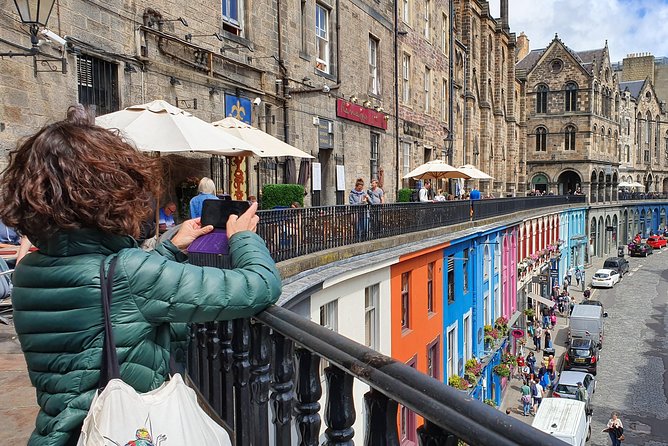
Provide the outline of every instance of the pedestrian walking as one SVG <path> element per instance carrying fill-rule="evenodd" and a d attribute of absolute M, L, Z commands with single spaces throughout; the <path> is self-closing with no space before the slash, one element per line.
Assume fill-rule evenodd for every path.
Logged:
<path fill-rule="evenodd" d="M 535 376 L 535 370 L 536 360 L 535 356 L 533 352 L 529 352 L 526 359 L 526 363 L 529 367 L 530 369 L 530 373 Z"/>
<path fill-rule="evenodd" d="M 589 299 L 591 294 L 591 291 L 588 287 L 583 293 L 584 300 L 585 299 Z"/>
<path fill-rule="evenodd" d="M 555 312 L 552 312 L 551 316 L 550 314 L 550 322 L 553 329 L 556 325 L 557 321 L 557 317 Z"/>
<path fill-rule="evenodd" d="M 553 381 L 556 377 L 556 371 L 555 373 L 556 366 L 556 362 L 554 356 L 553 354 L 549 355 L 548 361 L 547 370 L 550 376 L 550 380 Z"/>
<path fill-rule="evenodd" d="M 539 382 L 538 378 L 534 379 L 534 384 L 532 388 L 533 396 L 533 412 L 535 413 L 542 401 L 544 390 L 543 392 L 543 388 Z"/>
<path fill-rule="evenodd" d="M 523 416 L 529 416 L 531 411 L 532 399 L 531 390 L 530 385 L 524 384 L 521 389 L 521 399 L 523 410 Z"/>
<path fill-rule="evenodd" d="M 549 315 L 549 310 L 547 307 L 543 307 L 542 312 L 542 321 L 543 329 L 548 329 L 550 324 Z"/>
<path fill-rule="evenodd" d="M 603 430 L 608 433 L 612 442 L 612 446 L 621 446 L 621 443 L 624 439 L 623 431 L 624 431 L 622 422 L 619 418 L 619 414 L 615 411 L 616 412 L 612 412 L 610 420 L 608 421 L 606 429 Z"/>
<path fill-rule="evenodd" d="M 578 268 L 576 268 L 575 271 L 575 277 L 577 286 L 580 286 L 580 283 L 582 279 L 582 271 Z"/>
<path fill-rule="evenodd" d="M 533 341 L 534 341 L 535 349 L 537 351 L 541 350 L 541 339 L 543 330 L 541 326 L 539 325 L 535 330 Z"/>
<path fill-rule="evenodd" d="M 544 338 L 544 345 L 546 349 L 551 348 L 552 348 L 552 344 L 551 335 L 549 330 L 545 330 Z"/>

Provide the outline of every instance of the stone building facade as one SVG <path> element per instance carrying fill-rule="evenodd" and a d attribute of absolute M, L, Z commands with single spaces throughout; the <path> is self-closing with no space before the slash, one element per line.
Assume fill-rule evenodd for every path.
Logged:
<path fill-rule="evenodd" d="M 618 79 L 611 67 L 607 45 L 600 49 L 576 52 L 568 48 L 557 36 L 546 48 L 530 51 L 517 65 L 517 77 L 522 83 L 526 99 L 525 120 L 526 129 L 527 179 L 530 188 L 560 194 L 574 193 L 579 187 L 594 202 L 616 200 L 619 177 L 619 124 L 620 100 Z"/>

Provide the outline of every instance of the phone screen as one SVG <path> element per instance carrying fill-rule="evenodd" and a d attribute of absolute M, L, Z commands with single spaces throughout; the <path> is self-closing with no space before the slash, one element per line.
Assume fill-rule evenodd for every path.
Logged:
<path fill-rule="evenodd" d="M 211 225 L 219 229 L 225 229 L 230 215 L 240 215 L 246 211 L 250 206 L 249 201 L 224 200 L 210 199 L 208 200 L 204 200 L 203 205 L 201 219 L 202 226 L 206 226 Z"/>

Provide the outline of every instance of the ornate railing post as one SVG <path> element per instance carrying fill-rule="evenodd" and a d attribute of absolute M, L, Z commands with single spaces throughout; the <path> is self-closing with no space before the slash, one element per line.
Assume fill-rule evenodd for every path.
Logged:
<path fill-rule="evenodd" d="M 325 433 L 327 440 L 324 445 L 331 446 L 350 446 L 354 445 L 353 439 L 354 433 L 352 426 L 356 417 L 352 392 L 353 390 L 353 376 L 334 366 L 330 366 L 325 369 L 325 373 L 327 385 L 327 400 L 325 410 L 325 422 L 328 427 Z"/>
<path fill-rule="evenodd" d="M 251 418 L 253 423 L 251 432 L 253 439 L 253 445 L 269 445 L 268 430 L 268 410 L 269 388 L 271 379 L 270 374 L 270 355 L 271 351 L 270 336 L 270 328 L 259 322 L 251 323 L 250 387 L 253 413 Z"/>
<path fill-rule="evenodd" d="M 232 321 L 233 327 L 233 335 L 232 339 L 233 357 L 234 385 L 235 423 L 236 442 L 237 446 L 247 446 L 251 444 L 250 430 L 251 428 L 251 411 L 249 385 L 248 387 L 250 370 L 249 355 L 249 319 L 236 319 Z"/>
<path fill-rule="evenodd" d="M 234 426 L 234 380 L 232 368 L 233 362 L 232 335 L 233 328 L 231 321 L 220 321 L 218 327 L 218 336 L 220 339 L 220 368 L 218 372 L 220 374 L 222 382 L 221 393 L 221 418 L 230 426 Z"/>
<path fill-rule="evenodd" d="M 292 404 L 294 396 L 294 364 L 293 357 L 294 353 L 293 342 L 289 339 L 280 334 L 275 332 L 273 335 L 273 351 L 274 361 L 273 380 L 271 398 L 273 410 L 273 422 L 275 426 L 275 444 L 278 446 L 291 446 L 291 436 Z"/>
<path fill-rule="evenodd" d="M 454 435 L 450 434 L 426 419 L 424 424 L 417 429 L 418 439 L 419 446 L 458 446 L 458 438 Z"/>
<path fill-rule="evenodd" d="M 207 368 L 208 370 L 206 383 L 202 383 L 200 388 L 203 394 L 217 413 L 220 413 L 221 408 L 220 395 L 220 375 L 217 373 L 218 367 L 220 344 L 220 340 L 218 336 L 218 322 L 209 322 L 205 324 L 206 330 L 206 340 Z"/>
<path fill-rule="evenodd" d="M 197 324 L 197 330 L 196 334 L 197 342 L 197 367 L 198 373 L 197 377 L 200 390 L 205 395 L 204 387 L 208 381 L 207 375 L 209 371 L 206 354 L 206 334 L 207 330 L 204 324 Z"/>
<path fill-rule="evenodd" d="M 397 430 L 397 413 L 398 405 L 396 401 L 390 399 L 381 393 L 373 389 L 364 395 L 367 416 L 366 421 L 364 446 L 399 446 L 399 436 Z"/>
<path fill-rule="evenodd" d="M 297 443 L 301 446 L 318 446 L 318 440 L 321 423 L 321 418 L 319 414 L 320 406 L 319 401 L 322 395 L 322 390 L 320 382 L 319 369 L 320 358 L 307 350 L 299 348 L 296 352 L 296 356 L 298 361 L 298 375 L 296 391 L 298 402 L 295 409 L 297 413 L 296 419 L 299 438 Z"/>

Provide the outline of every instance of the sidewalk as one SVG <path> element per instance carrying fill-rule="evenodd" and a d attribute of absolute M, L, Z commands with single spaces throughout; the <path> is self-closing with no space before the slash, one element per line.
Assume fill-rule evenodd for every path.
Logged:
<path fill-rule="evenodd" d="M 533 423 L 533 417 L 524 417 L 522 413 L 521 392 L 522 380 L 516 377 L 510 380 L 501 404 L 499 409 L 504 412 L 510 408 L 510 415 L 529 424 Z M 557 376 L 560 374 L 563 366 L 563 356 L 567 349 L 566 342 L 568 339 L 568 317 L 562 317 L 557 314 L 557 324 L 551 332 L 554 346 L 557 372 Z M 601 268 L 605 259 L 601 258 L 596 258 L 588 268 L 585 268 L 585 273 L 586 287 L 591 283 L 591 278 L 596 271 Z M 543 357 L 542 350 L 537 352 L 533 347 L 533 341 L 527 337 L 524 352 L 524 356 L 533 351 L 538 363 Z M 574 296 L 576 303 L 580 303 L 583 299 L 583 293 L 582 288 L 575 285 L 574 278 L 572 284 L 569 288 L 570 295 Z M 596 290 L 591 288 L 591 294 L 590 299 L 596 299 Z"/>

